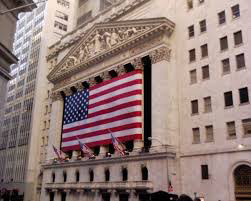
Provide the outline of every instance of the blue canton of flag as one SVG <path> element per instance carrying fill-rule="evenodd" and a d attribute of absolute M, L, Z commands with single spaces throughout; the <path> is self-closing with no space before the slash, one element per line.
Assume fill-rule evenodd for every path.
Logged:
<path fill-rule="evenodd" d="M 89 95 L 89 90 L 87 89 L 82 91 L 81 91 L 74 94 L 75 95 L 65 97 L 64 114 L 64 121 L 63 123 L 64 125 L 72 123 L 78 121 L 86 119 L 88 117 L 88 113 Z"/>

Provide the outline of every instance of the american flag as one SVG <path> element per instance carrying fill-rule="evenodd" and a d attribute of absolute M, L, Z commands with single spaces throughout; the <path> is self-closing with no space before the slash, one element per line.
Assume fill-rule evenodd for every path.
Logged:
<path fill-rule="evenodd" d="M 86 145 L 84 144 L 80 141 L 78 141 L 80 146 L 80 150 L 86 155 L 91 158 L 92 157 L 94 157 L 94 155 L 92 151 L 93 150 L 89 150 L 91 149 Z"/>
<path fill-rule="evenodd" d="M 77 92 L 70 96 L 65 97 L 62 138 L 62 149 L 65 151 L 79 149 L 79 144 L 77 138 L 83 143 L 90 147 L 101 145 L 110 144 L 112 143 L 111 135 L 109 129 L 113 130 L 113 135 L 121 141 L 126 141 L 136 139 L 142 139 L 142 90 L 143 86 L 142 81 L 142 70 L 136 70 L 106 81 L 105 81 L 87 89 Z"/>
<path fill-rule="evenodd" d="M 58 160 L 63 161 L 65 158 L 66 157 L 63 151 L 59 150 L 53 145 L 53 149 L 58 158 Z"/>
<path fill-rule="evenodd" d="M 115 150 L 117 150 L 123 157 L 125 155 L 125 151 L 126 149 L 122 143 L 115 137 L 111 134 L 112 140 L 113 145 Z"/>

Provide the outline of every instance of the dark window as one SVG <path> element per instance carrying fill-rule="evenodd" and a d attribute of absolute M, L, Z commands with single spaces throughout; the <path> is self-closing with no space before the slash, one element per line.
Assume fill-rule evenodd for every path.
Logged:
<path fill-rule="evenodd" d="M 110 201 L 111 194 L 109 193 L 102 193 L 102 201 Z"/>
<path fill-rule="evenodd" d="M 192 9 L 193 7 L 193 0 L 187 0 L 187 4 L 188 10 Z"/>
<path fill-rule="evenodd" d="M 120 193 L 119 196 L 119 201 L 128 201 L 129 199 L 129 193 Z"/>
<path fill-rule="evenodd" d="M 127 168 L 122 168 L 122 179 L 123 181 L 127 181 L 128 179 L 128 172 Z"/>
<path fill-rule="evenodd" d="M 208 48 L 207 44 L 205 44 L 201 46 L 201 55 L 202 59 L 203 57 L 207 57 L 208 55 Z"/>
<path fill-rule="evenodd" d="M 196 69 L 192 70 L 190 72 L 190 84 L 198 83 L 197 82 L 197 76 Z"/>
<path fill-rule="evenodd" d="M 194 37 L 194 33 L 195 35 L 194 30 L 194 25 L 192 25 L 188 27 L 188 32 L 189 38 Z"/>
<path fill-rule="evenodd" d="M 240 104 L 249 102 L 248 88 L 247 87 L 239 89 L 240 103 Z"/>
<path fill-rule="evenodd" d="M 201 4 L 205 2 L 205 0 L 198 0 L 199 4 Z"/>
<path fill-rule="evenodd" d="M 49 193 L 50 201 L 54 201 L 54 192 L 51 192 Z"/>
<path fill-rule="evenodd" d="M 220 38 L 220 47 L 221 51 L 228 49 L 228 41 L 227 36 Z"/>
<path fill-rule="evenodd" d="M 234 41 L 235 45 L 239 45 L 243 43 L 242 35 L 242 31 L 237 31 L 239 32 L 235 32 L 234 35 Z"/>
<path fill-rule="evenodd" d="M 94 151 L 93 149 L 95 155 L 98 156 L 100 152 L 100 146 L 98 146 L 94 147 Z"/>
<path fill-rule="evenodd" d="M 148 171 L 147 166 L 146 168 L 145 166 L 141 168 L 142 176 L 142 180 L 148 180 Z"/>
<path fill-rule="evenodd" d="M 251 118 L 247 118 L 249 119 L 244 119 L 242 120 L 243 132 L 244 130 L 244 135 L 250 135 L 251 133 Z"/>
<path fill-rule="evenodd" d="M 230 92 L 225 92 L 224 95 L 225 103 L 225 107 L 232 106 L 233 104 L 232 91 L 228 91 Z"/>
<path fill-rule="evenodd" d="M 198 114 L 198 100 L 195 100 L 191 101 L 191 104 L 192 114 Z"/>
<path fill-rule="evenodd" d="M 227 127 L 227 131 L 228 137 L 236 137 L 236 133 L 235 122 L 233 121 L 229 122 L 226 123 Z"/>
<path fill-rule="evenodd" d="M 94 174 L 93 170 L 90 170 L 89 172 L 89 176 L 90 182 L 93 182 L 94 180 Z"/>
<path fill-rule="evenodd" d="M 245 67 L 245 58 L 243 52 L 242 54 L 236 55 L 236 59 L 237 69 L 240 69 Z"/>
<path fill-rule="evenodd" d="M 67 180 L 67 173 L 65 172 L 63 172 L 63 181 L 66 182 Z"/>
<path fill-rule="evenodd" d="M 115 150 L 113 144 L 109 144 L 108 147 L 108 151 L 110 154 L 114 154 Z"/>
<path fill-rule="evenodd" d="M 77 170 L 75 174 L 76 178 L 76 182 L 79 182 L 80 178 L 79 170 L 78 172 Z"/>
<path fill-rule="evenodd" d="M 206 180 L 209 179 L 208 166 L 209 165 L 201 165 L 201 172 L 202 180 Z"/>
<path fill-rule="evenodd" d="M 218 13 L 218 16 L 219 24 L 224 24 L 226 21 L 225 11 L 221 11 L 223 12 Z"/>
<path fill-rule="evenodd" d="M 55 173 L 52 173 L 52 181 L 54 184 L 55 180 Z"/>
<path fill-rule="evenodd" d="M 209 65 L 205 65 L 207 66 L 203 66 L 202 69 L 202 79 L 209 79 L 210 77 L 209 69 Z"/>
<path fill-rule="evenodd" d="M 134 147 L 134 141 L 132 140 L 125 142 L 125 146 L 127 151 L 130 152 L 132 152 Z"/>
<path fill-rule="evenodd" d="M 106 169 L 105 172 L 105 181 L 109 181 L 110 179 L 110 173 L 109 169 Z"/>
<path fill-rule="evenodd" d="M 189 61 L 192 62 L 196 60 L 196 54 L 195 49 L 191 49 L 193 50 L 189 50 Z"/>
<path fill-rule="evenodd" d="M 232 7 L 231 6 L 232 11 L 232 15 L 233 19 L 240 17 L 240 11 L 238 3 L 237 5 L 236 5 Z"/>
<path fill-rule="evenodd" d="M 197 144 L 200 143 L 200 132 L 199 128 L 192 128 L 193 136 L 193 144 Z"/>
<path fill-rule="evenodd" d="M 206 22 L 206 20 L 201 20 L 203 21 L 200 21 L 199 25 L 200 23 L 200 32 L 202 33 L 207 31 Z"/>
<path fill-rule="evenodd" d="M 67 196 L 66 192 L 61 192 L 61 201 L 66 201 L 66 194 Z"/>
<path fill-rule="evenodd" d="M 230 71 L 230 62 L 229 58 L 222 60 L 222 72 L 225 73 L 229 73 Z"/>

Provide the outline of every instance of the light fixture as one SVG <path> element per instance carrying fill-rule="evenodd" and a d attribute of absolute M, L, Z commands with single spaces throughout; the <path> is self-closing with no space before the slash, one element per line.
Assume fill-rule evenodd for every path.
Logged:
<path fill-rule="evenodd" d="M 242 144 L 238 144 L 238 147 L 236 147 L 240 150 L 244 149 L 245 147 L 246 146 Z"/>

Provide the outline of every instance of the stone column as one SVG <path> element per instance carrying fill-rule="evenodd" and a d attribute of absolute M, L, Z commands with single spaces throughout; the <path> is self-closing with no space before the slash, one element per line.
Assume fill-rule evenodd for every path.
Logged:
<path fill-rule="evenodd" d="M 170 49 L 167 47 L 161 47 L 149 53 L 151 59 L 152 67 L 152 129 L 152 147 L 156 146 L 160 146 L 164 144 L 172 144 L 171 140 L 177 136 L 178 128 L 178 101 L 177 90 L 176 69 L 174 65 L 170 61 Z"/>
<path fill-rule="evenodd" d="M 135 190 L 131 190 L 130 193 L 129 197 L 129 201 L 138 201 L 138 197 Z"/>
<path fill-rule="evenodd" d="M 54 152 L 53 148 L 53 144 L 58 150 L 60 147 L 61 131 L 62 127 L 63 111 L 63 98 L 60 93 L 59 91 L 52 93 L 52 102 L 51 121 L 51 125 L 49 130 L 49 134 L 48 149 L 47 160 L 49 160 L 57 157 Z"/>

